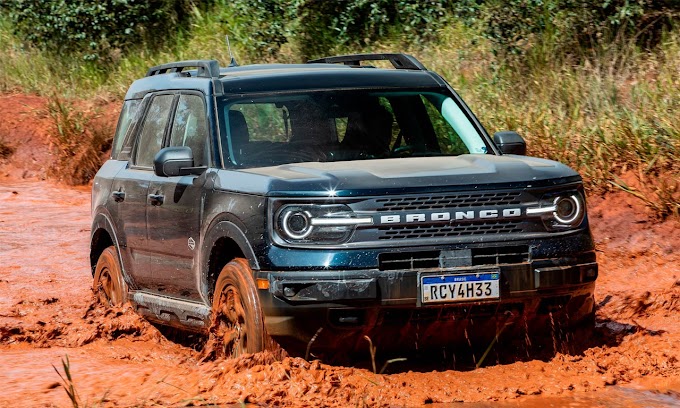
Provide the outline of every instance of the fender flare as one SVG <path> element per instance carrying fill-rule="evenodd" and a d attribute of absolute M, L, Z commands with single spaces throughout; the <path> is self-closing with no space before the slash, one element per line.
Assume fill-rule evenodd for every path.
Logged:
<path fill-rule="evenodd" d="M 249 263 L 253 271 L 259 270 L 259 264 L 256 256 L 247 238 L 242 229 L 226 215 L 217 217 L 208 228 L 201 243 L 200 276 L 200 288 L 201 294 L 206 300 L 209 299 L 210 291 L 208 275 L 209 269 L 209 262 L 212 249 L 218 240 L 222 238 L 228 238 L 235 242 Z"/>
<path fill-rule="evenodd" d="M 105 230 L 111 238 L 114 246 L 116 250 L 123 275 L 127 283 L 130 284 L 126 271 L 126 266 L 123 261 L 118 236 L 116 233 L 109 215 L 106 211 L 101 209 L 94 215 L 91 229 L 90 240 L 90 259 L 92 252 L 93 242 L 96 232 L 100 230 Z"/>

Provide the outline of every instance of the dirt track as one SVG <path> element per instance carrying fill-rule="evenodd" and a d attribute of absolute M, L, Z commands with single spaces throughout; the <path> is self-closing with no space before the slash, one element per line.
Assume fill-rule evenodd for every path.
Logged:
<path fill-rule="evenodd" d="M 198 363 L 198 352 L 165 339 L 157 330 L 126 309 L 106 311 L 91 303 L 91 276 L 87 259 L 90 221 L 89 196 L 87 188 L 71 188 L 29 178 L 35 174 L 17 171 L 22 162 L 14 162 L 9 170 L 0 173 L 0 362 L 1 406 L 70 406 L 53 365 L 63 373 L 60 360 L 68 354 L 76 390 L 83 404 L 125 406 L 228 404 L 243 401 L 266 405 L 325 406 L 417 406 L 429 403 L 506 401 L 509 407 L 517 403 L 539 406 L 577 405 L 651 406 L 680 405 L 680 250 L 680 223 L 674 220 L 655 225 L 646 219 L 643 208 L 634 199 L 621 193 L 589 200 L 592 229 L 598 245 L 601 273 L 597 288 L 598 328 L 591 339 L 564 348 L 552 358 L 541 360 L 519 355 L 493 355 L 488 366 L 475 370 L 453 370 L 451 363 L 442 363 L 436 370 L 401 371 L 398 365 L 391 366 L 389 375 L 376 375 L 366 369 L 332 366 L 290 358 L 274 362 L 272 355 L 262 354 L 234 360 Z M 0 133 L 21 141 L 20 124 L 0 116 Z M 27 144 L 40 158 L 41 143 Z"/>

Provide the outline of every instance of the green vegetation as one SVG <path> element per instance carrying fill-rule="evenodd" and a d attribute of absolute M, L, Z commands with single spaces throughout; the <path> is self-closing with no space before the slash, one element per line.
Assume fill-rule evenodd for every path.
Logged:
<path fill-rule="evenodd" d="M 188 2 L 171 0 L 107 0 L 101 1 L 79 0 L 7 0 L 4 6 L 14 25 L 15 31 L 28 42 L 54 53 L 66 53 L 80 56 L 85 60 L 102 60 L 115 61 L 120 53 L 124 52 L 135 45 L 145 44 L 152 49 L 163 44 L 168 37 L 166 33 L 174 30 L 185 22 L 185 12 L 189 10 Z"/>
<path fill-rule="evenodd" d="M 51 95 L 56 91 L 63 98 L 86 98 L 102 94 L 121 97 L 131 81 L 143 74 L 150 65 L 180 59 L 216 58 L 224 64 L 230 61 L 223 35 L 229 34 L 236 57 L 240 64 L 262 62 L 297 62 L 326 55 L 355 52 L 403 51 L 417 56 L 426 66 L 440 73 L 460 92 L 490 132 L 513 129 L 526 137 L 531 155 L 563 161 L 583 173 L 591 193 L 620 188 L 642 198 L 658 216 L 680 215 L 680 127 L 678 116 L 680 105 L 680 29 L 676 26 L 680 9 L 673 0 L 502 0 L 474 1 L 349 0 L 345 2 L 214 0 L 190 3 L 179 0 L 164 0 L 170 22 L 179 7 L 189 7 L 184 22 L 151 49 L 148 36 L 120 42 L 121 46 L 96 46 L 98 61 L 83 61 L 90 49 L 66 44 L 61 48 L 27 37 L 10 5 L 22 1 L 12 0 L 0 13 L 0 91 L 18 90 Z"/>
<path fill-rule="evenodd" d="M 55 371 L 58 375 L 62 381 L 61 385 L 67 394 L 74 408 L 78 408 L 80 405 L 80 399 L 75 388 L 72 377 L 70 367 L 70 362 L 67 354 L 62 360 L 62 367 L 64 372 L 63 376 L 56 367 L 52 365 Z"/>

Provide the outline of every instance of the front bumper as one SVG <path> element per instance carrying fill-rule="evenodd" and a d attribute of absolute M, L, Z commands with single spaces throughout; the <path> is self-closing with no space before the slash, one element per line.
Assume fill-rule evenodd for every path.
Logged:
<path fill-rule="evenodd" d="M 418 347 L 433 345 L 447 344 L 465 336 L 474 336 L 469 325 L 472 320 L 479 335 L 495 334 L 499 322 L 522 320 L 524 329 L 546 317 L 562 315 L 574 323 L 592 315 L 594 307 L 594 288 L 599 269 L 592 250 L 568 256 L 537 259 L 529 258 L 517 263 L 498 263 L 493 266 L 500 270 L 500 299 L 427 305 L 422 305 L 419 296 L 419 273 L 454 273 L 465 269 L 440 260 L 440 267 L 389 270 L 371 269 L 352 270 L 278 271 L 259 271 L 257 278 L 269 280 L 269 290 L 259 290 L 268 332 L 283 344 L 306 345 L 322 327 L 324 333 L 313 340 L 316 348 L 334 347 L 338 341 L 355 342 L 359 349 L 364 336 L 369 336 L 384 348 L 386 344 L 396 347 L 400 343 Z"/>

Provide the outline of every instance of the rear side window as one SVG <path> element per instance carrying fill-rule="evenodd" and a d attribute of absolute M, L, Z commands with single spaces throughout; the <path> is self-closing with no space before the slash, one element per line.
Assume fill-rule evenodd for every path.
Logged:
<path fill-rule="evenodd" d="M 114 159 L 120 159 L 119 157 L 124 141 L 133 121 L 136 117 L 140 106 L 140 100 L 128 100 L 124 102 L 119 119 L 113 143 L 111 157 Z"/>
<path fill-rule="evenodd" d="M 189 146 L 192 150 L 194 161 L 194 166 L 204 166 L 208 163 L 206 155 L 209 150 L 207 147 L 208 139 L 208 130 L 205 106 L 202 98 L 196 95 L 181 95 L 178 102 L 171 134 L 170 142 L 170 146 Z"/>
<path fill-rule="evenodd" d="M 152 101 L 145 118 L 139 138 L 137 147 L 135 163 L 137 166 L 152 167 L 153 163 L 153 159 L 157 152 L 161 149 L 172 106 L 174 95 L 161 95 L 155 97 Z"/>

